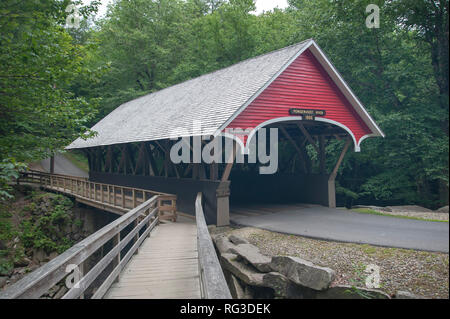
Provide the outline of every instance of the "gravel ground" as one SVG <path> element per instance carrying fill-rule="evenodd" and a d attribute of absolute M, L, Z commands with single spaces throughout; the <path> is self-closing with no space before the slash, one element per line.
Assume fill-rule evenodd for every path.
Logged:
<path fill-rule="evenodd" d="M 417 218 L 429 220 L 434 220 L 449 221 L 449 213 L 433 211 L 429 209 L 422 207 L 414 205 L 407 205 L 403 206 L 389 206 L 385 207 L 369 206 L 355 206 L 355 211 L 359 211 L 359 209 L 365 210 L 366 209 L 370 209 L 379 213 L 390 215 L 399 216 L 404 216 Z"/>
<path fill-rule="evenodd" d="M 447 213 L 431 212 L 423 212 L 409 211 L 393 210 L 389 212 L 378 210 L 377 209 L 378 212 L 386 214 L 401 216 L 415 217 L 418 218 L 436 220 L 449 221 L 449 214 Z"/>
<path fill-rule="evenodd" d="M 239 228 L 223 227 L 212 230 L 213 233 L 233 233 L 244 237 L 251 243 L 259 247 L 262 253 L 270 256 L 281 255 L 298 256 L 321 266 L 330 267 L 336 271 L 336 278 L 333 284 L 348 284 L 358 286 L 364 286 L 365 280 L 364 268 L 369 264 L 374 264 L 380 266 L 381 284 L 380 289 L 392 295 L 398 290 L 409 291 L 417 295 L 427 298 L 449 298 L 449 255 L 444 253 L 438 253 L 392 248 L 379 247 L 375 246 L 317 240 L 298 236 L 277 233 L 250 227 Z"/>

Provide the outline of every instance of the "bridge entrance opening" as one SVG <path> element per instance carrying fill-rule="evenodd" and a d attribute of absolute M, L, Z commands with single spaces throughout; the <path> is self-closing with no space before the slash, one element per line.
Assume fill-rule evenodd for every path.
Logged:
<path fill-rule="evenodd" d="M 263 174 L 260 168 L 265 165 L 259 161 L 255 163 L 249 163 L 249 155 L 245 155 L 245 163 L 235 163 L 230 175 L 230 206 L 258 204 L 306 203 L 335 207 L 334 179 L 343 157 L 352 143 L 352 138 L 349 133 L 340 127 L 326 122 L 306 121 L 288 119 L 283 121 L 278 121 L 265 126 L 267 134 L 277 134 L 278 146 L 276 162 L 276 172 L 272 174 Z M 267 153 L 274 151 L 265 149 Z M 259 153 L 257 148 L 253 151 Z"/>

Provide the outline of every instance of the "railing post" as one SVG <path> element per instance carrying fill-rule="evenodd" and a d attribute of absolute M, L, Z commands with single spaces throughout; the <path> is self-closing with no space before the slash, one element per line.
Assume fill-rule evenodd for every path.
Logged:
<path fill-rule="evenodd" d="M 147 229 L 149 228 L 152 222 L 150 218 L 147 223 Z M 148 208 L 147 214 L 149 214 L 150 213 L 152 209 L 150 208 Z M 156 212 L 155 217 L 156 218 L 158 218 L 158 212 Z M 149 232 L 148 235 L 149 238 L 151 233 L 151 232 Z M 145 195 L 144 196 L 145 198 Z"/>
<path fill-rule="evenodd" d="M 125 196 L 124 189 L 125 188 L 121 187 L 122 201 L 122 208 L 125 208 Z"/>
<path fill-rule="evenodd" d="M 85 262 L 87 261 L 82 262 L 79 266 L 78 264 L 78 266 L 80 274 L 80 279 L 83 278 L 87 270 L 86 268 L 85 270 Z M 82 293 L 79 297 L 79 299 L 85 299 L 84 297 L 84 293 Z M 82 288 L 81 286 L 80 289 Z"/>
<path fill-rule="evenodd" d="M 157 216 L 160 218 L 161 217 L 163 213 L 160 208 L 162 207 L 162 202 L 158 197 L 157 204 L 157 208 L 158 206 L 157 212 Z"/>
<path fill-rule="evenodd" d="M 139 239 L 139 232 L 137 232 L 134 239 L 133 243 L 137 243 Z M 133 225 L 134 225 L 134 229 L 135 228 L 137 227 L 139 223 L 138 221 L 138 217 L 136 217 L 136 218 Z M 138 254 L 139 252 L 139 247 L 138 247 L 135 252 L 135 254 Z"/>
<path fill-rule="evenodd" d="M 117 255 L 113 260 L 112 264 L 112 268 L 114 269 L 120 264 L 121 258 L 121 252 L 119 251 Z M 113 248 L 120 244 L 120 230 L 117 235 L 114 236 L 113 243 Z M 120 274 L 119 274 L 114 281 L 114 282 L 118 282 L 120 278 Z"/>
<path fill-rule="evenodd" d="M 176 222 L 177 218 L 177 212 L 176 203 L 176 199 L 177 198 L 171 200 L 171 202 L 172 206 L 173 222 Z"/>
<path fill-rule="evenodd" d="M 136 193 L 134 187 L 132 190 L 132 200 L 133 204 L 132 202 L 133 207 L 131 208 L 135 208 L 137 206 L 136 203 Z"/>
<path fill-rule="evenodd" d="M 113 205 L 116 206 L 116 187 L 114 186 L 112 186 L 113 190 Z"/>

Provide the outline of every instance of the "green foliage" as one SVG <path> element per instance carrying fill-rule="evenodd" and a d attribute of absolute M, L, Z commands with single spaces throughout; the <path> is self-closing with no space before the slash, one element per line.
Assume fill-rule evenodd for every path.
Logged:
<path fill-rule="evenodd" d="M 13 270 L 14 266 L 13 262 L 9 260 L 4 260 L 6 261 L 0 260 L 0 275 L 6 275 L 10 273 Z"/>
<path fill-rule="evenodd" d="M 296 40 L 313 37 L 325 51 L 386 134 L 386 139 L 368 139 L 362 145 L 362 153 L 347 155 L 338 176 L 340 182 L 339 193 L 349 199 L 348 189 L 359 195 L 357 202 L 364 203 L 396 204 L 415 203 L 435 208 L 445 203 L 448 189 L 448 38 L 443 40 L 442 23 L 448 23 L 448 0 L 433 4 L 429 1 L 365 1 L 291 0 L 291 13 L 297 21 Z M 372 2 L 380 7 L 381 24 L 379 29 L 368 29 L 365 25 L 365 7 Z M 339 153 L 334 142 L 327 150 L 329 167 L 335 162 Z M 446 65 L 447 81 L 442 74 L 442 68 Z M 435 46 L 442 48 L 437 54 Z M 436 58 L 441 64 L 436 67 Z"/>
<path fill-rule="evenodd" d="M 449 183 L 448 160 L 449 147 L 448 126 L 448 1 L 387 0 L 289 0 L 290 8 L 254 15 L 255 2 L 251 0 L 118 0 L 111 3 L 106 17 L 93 24 L 91 20 L 84 20 L 78 30 L 64 30 L 66 0 L 25 1 L 8 0 L 0 2 L 0 65 L 0 164 L 0 197 L 7 198 L 6 182 L 11 180 L 11 164 L 40 159 L 63 147 L 78 136 L 93 135 L 87 128 L 126 101 L 255 56 L 313 37 L 327 54 L 385 133 L 387 138 L 367 139 L 362 145 L 362 152 L 347 155 L 338 174 L 338 200 L 348 203 L 417 204 L 435 208 L 446 203 Z M 367 29 L 365 7 L 372 3 L 380 6 L 381 24 L 379 29 Z M 334 141 L 327 146 L 327 168 L 332 169 L 343 143 Z M 93 6 L 83 8 L 83 14 L 86 18 L 96 9 L 95 1 Z M 287 147 L 280 152 L 280 158 L 293 155 Z M 315 161 L 314 151 L 309 150 Z"/>
<path fill-rule="evenodd" d="M 64 9 L 70 1 L 45 0 L 41 1 L 29 1 L 7 0 L 0 2 L 0 12 L 2 19 L 0 23 L 0 63 L 2 67 L 0 73 L 0 158 L 2 165 L 0 172 L 1 181 L 0 188 L 2 198 L 10 197 L 3 180 L 10 179 L 11 165 L 13 170 L 21 167 L 20 163 L 27 163 L 44 158 L 63 147 L 79 136 L 87 137 L 92 135 L 86 124 L 95 114 L 96 100 L 76 96 L 71 89 L 71 85 L 78 75 L 90 72 L 85 63 L 87 52 L 87 46 L 77 44 L 63 26 L 66 14 Z"/>
<path fill-rule="evenodd" d="M 0 163 L 0 202 L 6 199 L 9 199 L 13 197 L 10 193 L 11 193 L 11 187 L 9 184 L 15 179 L 19 177 L 19 170 L 24 168 L 26 166 L 22 163 L 18 162 L 13 158 L 3 159 Z"/>
<path fill-rule="evenodd" d="M 74 225 L 81 231 L 82 221 L 78 219 L 73 220 L 73 215 L 71 211 L 73 207 L 73 202 L 68 198 L 61 195 L 36 191 L 30 193 L 22 187 L 14 187 L 15 194 L 20 198 L 15 202 L 4 203 L 0 204 L 0 275 L 6 275 L 10 273 L 14 266 L 27 264 L 37 249 L 42 249 L 48 254 L 54 252 L 61 253 L 75 244 L 70 238 L 70 234 Z"/>
<path fill-rule="evenodd" d="M 42 248 L 48 253 L 53 251 L 62 252 L 69 248 L 73 243 L 63 235 L 63 227 L 70 224 L 71 219 L 70 214 L 70 210 L 73 205 L 70 199 L 61 195 L 45 193 L 41 194 L 35 194 L 32 198 L 32 202 L 24 208 L 32 216 L 22 221 L 20 227 L 20 235 L 21 241 L 25 248 Z"/>

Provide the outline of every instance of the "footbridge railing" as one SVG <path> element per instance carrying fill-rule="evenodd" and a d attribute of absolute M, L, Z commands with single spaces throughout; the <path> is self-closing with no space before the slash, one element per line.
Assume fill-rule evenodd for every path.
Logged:
<path fill-rule="evenodd" d="M 21 298 L 39 298 L 55 285 L 64 281 L 68 290 L 62 298 L 66 299 L 79 298 L 102 298 L 121 272 L 142 243 L 149 235 L 159 220 L 158 216 L 159 208 L 158 203 L 164 195 L 155 195 L 109 224 L 70 248 L 66 251 L 49 262 L 31 273 L 4 291 L 0 293 L 0 299 Z M 87 262 L 89 258 L 99 251 L 102 251 L 101 258 L 92 259 Z M 125 227 L 128 233 L 124 236 Z"/>
<path fill-rule="evenodd" d="M 153 196 L 158 195 L 158 202 L 160 219 L 170 219 L 175 222 L 177 217 L 176 206 L 176 196 L 170 194 L 137 188 L 121 186 L 90 181 L 87 178 L 48 173 L 30 170 L 22 173 L 17 182 L 39 183 L 43 188 L 74 196 L 80 202 L 100 209 L 119 214 L 123 214 L 143 203 Z"/>
<path fill-rule="evenodd" d="M 200 284 L 202 298 L 211 299 L 230 299 L 232 298 L 216 253 L 206 224 L 202 204 L 202 193 L 198 193 L 195 204 L 197 229 L 197 245 L 199 266 Z"/>

